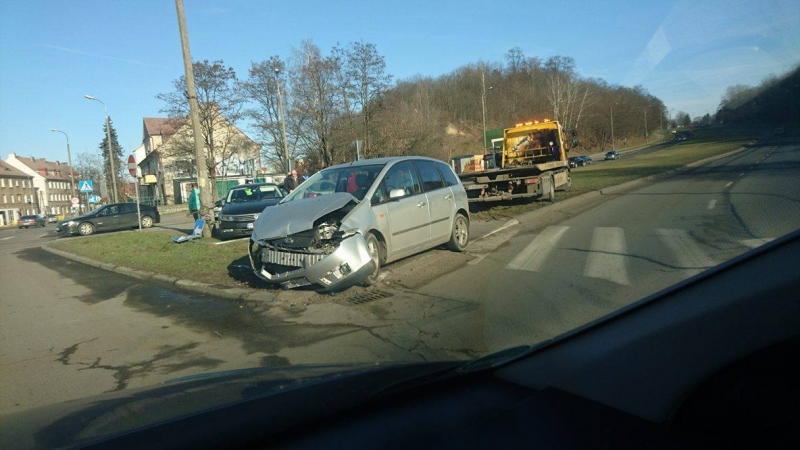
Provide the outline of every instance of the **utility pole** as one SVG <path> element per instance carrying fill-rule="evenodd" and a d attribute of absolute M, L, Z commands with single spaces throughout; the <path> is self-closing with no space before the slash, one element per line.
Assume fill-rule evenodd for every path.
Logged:
<path fill-rule="evenodd" d="M 286 172 L 288 175 L 291 171 L 291 163 L 289 159 L 287 137 L 286 133 L 284 107 L 283 106 L 279 74 L 280 70 L 277 66 L 274 70 L 276 78 L 277 95 L 279 112 L 281 127 L 283 146 L 284 157 L 286 164 Z"/>
<path fill-rule="evenodd" d="M 192 62 L 184 11 L 182 0 L 176 0 L 176 7 L 181 41 L 188 97 L 189 97 L 190 111 L 195 147 L 195 153 L 197 172 L 197 180 L 200 190 L 201 206 L 205 208 L 210 208 L 213 203 L 208 177 L 208 173 L 200 123 L 196 90 L 194 82 Z M 210 228 L 207 224 L 203 229 L 203 237 L 207 238 L 212 236 Z"/>

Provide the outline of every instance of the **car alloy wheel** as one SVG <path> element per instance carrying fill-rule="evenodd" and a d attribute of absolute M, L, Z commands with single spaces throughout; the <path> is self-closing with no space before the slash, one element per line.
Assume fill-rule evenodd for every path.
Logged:
<path fill-rule="evenodd" d="M 363 284 L 366 286 L 374 285 L 378 280 L 380 271 L 381 263 L 382 244 L 373 233 L 369 233 L 366 238 L 367 250 L 375 266 L 374 271 L 364 280 Z"/>
<path fill-rule="evenodd" d="M 142 216 L 141 221 L 142 228 L 149 228 L 153 226 L 154 222 L 153 218 L 149 216 Z"/>
<path fill-rule="evenodd" d="M 463 252 L 467 247 L 469 239 L 469 226 L 468 219 L 462 214 L 460 213 L 456 215 L 454 222 L 450 240 L 447 245 L 448 249 L 459 252 Z"/>
<path fill-rule="evenodd" d="M 79 234 L 85 236 L 90 235 L 94 233 L 95 229 L 94 225 L 88 222 L 84 222 L 80 224 L 79 223 L 78 230 Z"/>

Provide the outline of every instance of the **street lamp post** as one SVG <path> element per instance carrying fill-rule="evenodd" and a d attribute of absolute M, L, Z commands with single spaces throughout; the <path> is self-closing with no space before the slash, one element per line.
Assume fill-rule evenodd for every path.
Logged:
<path fill-rule="evenodd" d="M 63 131 L 56 129 L 51 129 L 51 132 L 55 132 L 64 134 L 66 138 L 67 146 L 68 163 L 70 168 L 70 172 L 71 188 L 72 198 L 76 197 L 76 187 L 74 179 L 74 173 L 71 158 L 71 154 L 69 140 L 67 133 Z"/>
<path fill-rule="evenodd" d="M 284 156 L 286 163 L 286 173 L 288 174 L 291 170 L 291 164 L 289 160 L 288 148 L 287 141 L 285 123 L 284 111 L 282 102 L 282 98 L 280 86 L 280 81 L 279 77 L 280 69 L 276 67 L 274 70 L 276 78 L 276 82 L 278 101 L 279 113 L 280 117 Z"/>
<path fill-rule="evenodd" d="M 483 71 L 481 75 L 482 81 L 482 98 L 481 96 L 482 104 L 483 130 L 483 136 L 482 138 L 484 151 L 487 147 L 486 132 L 486 108 L 485 103 L 487 90 L 491 90 L 494 88 L 491 86 L 487 88 L 485 84 L 485 77 Z"/>
<path fill-rule="evenodd" d="M 111 138 L 110 127 L 110 121 L 105 104 L 99 99 L 90 95 L 83 95 L 87 99 L 100 102 L 103 107 L 105 116 L 107 137 L 109 156 L 109 160 L 112 182 L 112 186 L 111 190 L 113 203 L 117 203 L 117 191 L 115 171 L 114 160 L 114 156 Z"/>

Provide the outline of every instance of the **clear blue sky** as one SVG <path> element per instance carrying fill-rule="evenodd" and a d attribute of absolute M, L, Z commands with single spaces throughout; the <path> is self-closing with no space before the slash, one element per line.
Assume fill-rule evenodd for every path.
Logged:
<path fill-rule="evenodd" d="M 664 101 L 669 109 L 687 111 L 693 116 L 714 112 L 726 87 L 736 84 L 756 85 L 769 74 L 781 74 L 800 63 L 800 3 L 796 0 L 659 1 L 623 0 L 615 2 L 577 1 L 546 2 L 514 1 L 362 1 L 184 0 L 193 59 L 223 60 L 245 79 L 251 62 L 263 61 L 276 54 L 286 59 L 303 40 L 310 39 L 326 53 L 334 44 L 362 40 L 376 45 L 395 80 L 417 75 L 438 76 L 470 62 L 501 62 L 509 48 L 520 47 L 527 56 L 547 57 L 557 55 L 574 57 L 580 74 L 627 86 L 640 85 Z M 55 127 L 69 134 L 73 158 L 82 151 L 96 151 L 104 135 L 102 105 L 82 97 L 91 94 L 106 103 L 126 155 L 142 143 L 142 117 L 163 117 L 157 94 L 172 91 L 172 81 L 183 74 L 175 5 L 172 0 L 86 0 L 68 1 L 6 0 L 0 4 L 0 160 L 10 153 L 66 161 L 65 136 L 49 131 Z"/>

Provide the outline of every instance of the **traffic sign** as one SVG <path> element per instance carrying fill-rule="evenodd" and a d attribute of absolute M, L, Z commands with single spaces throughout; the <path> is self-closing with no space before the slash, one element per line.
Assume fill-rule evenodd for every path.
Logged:
<path fill-rule="evenodd" d="M 137 171 L 137 167 L 134 155 L 129 155 L 128 160 L 128 168 L 131 176 L 135 178 L 136 178 Z"/>
<path fill-rule="evenodd" d="M 94 203 L 92 204 L 100 203 L 101 198 L 100 197 L 99 195 L 89 195 L 88 198 L 89 203 Z"/>
<path fill-rule="evenodd" d="M 75 197 L 72 197 L 71 200 L 71 202 L 73 205 L 77 205 L 79 202 L 79 198 Z"/>
<path fill-rule="evenodd" d="M 88 193 L 93 192 L 93 189 L 92 180 L 80 180 L 79 183 L 79 191 L 82 193 Z"/>

